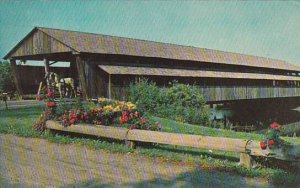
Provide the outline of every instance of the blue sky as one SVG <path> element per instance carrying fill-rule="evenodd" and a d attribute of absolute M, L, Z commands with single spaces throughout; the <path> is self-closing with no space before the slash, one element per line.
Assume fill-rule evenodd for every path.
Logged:
<path fill-rule="evenodd" d="M 286 60 L 287 62 L 300 65 L 300 1 L 206 1 L 88 1 L 47 0 L 40 1 L 36 0 L 12 1 L 1 0 L 0 5 L 0 59 L 25 36 L 35 26 L 39 26 L 81 31 L 128 37 L 156 41 L 228 51 Z"/>

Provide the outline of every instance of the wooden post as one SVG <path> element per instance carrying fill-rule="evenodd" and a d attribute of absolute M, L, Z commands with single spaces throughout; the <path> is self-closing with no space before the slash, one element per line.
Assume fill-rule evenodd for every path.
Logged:
<path fill-rule="evenodd" d="M 84 62 L 80 56 L 76 56 L 76 65 L 79 78 L 79 81 L 83 97 L 83 98 L 85 101 L 88 97 L 87 87 L 85 75 L 85 69 Z"/>
<path fill-rule="evenodd" d="M 240 165 L 242 165 L 246 167 L 247 168 L 252 168 L 256 163 L 252 156 L 247 153 L 242 153 L 244 152 L 240 153 Z"/>
<path fill-rule="evenodd" d="M 134 149 L 136 145 L 135 142 L 127 140 L 125 140 L 125 143 L 129 148 Z"/>
<path fill-rule="evenodd" d="M 111 99 L 111 74 L 109 74 L 108 87 L 108 98 Z"/>
<path fill-rule="evenodd" d="M 49 79 L 50 68 L 49 61 L 46 59 L 44 59 L 44 64 L 45 72 L 45 76 L 47 84 L 47 88 L 50 88 L 50 77 Z"/>
<path fill-rule="evenodd" d="M 22 98 L 23 93 L 21 88 L 19 76 L 17 68 L 16 61 L 15 59 L 10 59 L 11 69 L 12 69 L 13 79 L 16 87 L 17 93 L 17 97 L 21 97 Z"/>

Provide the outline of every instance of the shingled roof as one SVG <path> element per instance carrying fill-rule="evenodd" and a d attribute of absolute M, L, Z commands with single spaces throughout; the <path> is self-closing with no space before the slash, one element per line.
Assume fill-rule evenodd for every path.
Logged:
<path fill-rule="evenodd" d="M 279 60 L 242 54 L 201 48 L 164 43 L 128 38 L 81 32 L 56 29 L 37 27 L 31 32 L 37 31 L 41 31 L 47 35 L 63 44 L 74 51 L 80 53 L 115 54 L 133 56 L 150 57 L 180 60 L 185 60 L 199 62 L 216 63 L 221 64 L 238 65 L 255 67 L 281 69 L 284 70 L 300 71 L 300 67 L 293 65 L 281 60 Z M 5 56 L 6 59 L 13 50 Z"/>
<path fill-rule="evenodd" d="M 185 77 L 206 78 L 225 78 L 244 79 L 273 80 L 296 81 L 300 81 L 300 77 L 292 76 L 279 75 L 265 74 L 251 73 L 229 72 L 216 71 L 196 70 L 181 69 L 165 68 L 140 67 L 135 67 L 107 65 L 98 65 L 99 68 L 110 74 L 115 75 L 141 75 L 141 76 L 145 75 L 158 76 L 162 75 L 167 76 Z"/>

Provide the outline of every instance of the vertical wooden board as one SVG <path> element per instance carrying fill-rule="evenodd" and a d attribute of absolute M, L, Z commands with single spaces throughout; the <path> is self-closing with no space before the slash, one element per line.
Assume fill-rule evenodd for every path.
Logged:
<path fill-rule="evenodd" d="M 111 92 L 112 86 L 111 80 L 112 78 L 111 79 L 112 75 L 110 73 L 108 76 L 109 81 L 108 79 L 108 98 L 111 99 L 112 99 L 112 92 L 111 94 L 112 90 Z"/>
<path fill-rule="evenodd" d="M 41 44 L 39 34 L 40 36 L 40 32 L 39 31 L 33 34 L 33 54 L 38 54 L 39 52 L 40 47 L 41 49 Z"/>
<path fill-rule="evenodd" d="M 85 71 L 85 65 L 84 65 L 85 63 L 81 58 L 80 56 L 76 56 L 76 64 L 79 80 L 80 85 L 81 87 L 83 98 L 86 99 L 88 98 L 88 94 L 87 87 Z"/>
<path fill-rule="evenodd" d="M 96 92 L 95 83 L 96 85 L 95 81 L 96 83 L 95 78 L 95 71 L 97 67 L 93 65 L 95 64 L 91 63 L 87 63 L 88 67 L 87 66 L 88 73 L 87 78 L 88 76 L 87 83 L 88 81 L 88 85 L 90 96 L 94 98 L 95 97 L 97 97 Z"/>

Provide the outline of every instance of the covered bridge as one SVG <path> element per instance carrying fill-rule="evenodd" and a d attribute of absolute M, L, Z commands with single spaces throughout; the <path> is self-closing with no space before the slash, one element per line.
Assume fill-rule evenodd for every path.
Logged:
<path fill-rule="evenodd" d="M 156 42 L 120 37 L 47 28 L 36 27 L 3 58 L 10 60 L 12 67 L 18 92 L 22 95 L 24 87 L 20 82 L 23 77 L 20 66 L 15 64 L 17 60 L 43 60 L 46 68 L 51 69 L 51 64 L 58 61 L 70 62 L 69 76 L 79 80 L 80 86 L 84 97 L 97 97 L 102 96 L 110 98 L 126 99 L 126 88 L 130 82 L 139 77 L 145 77 L 156 82 L 159 85 L 164 85 L 173 80 L 177 80 L 181 83 L 195 84 L 199 85 L 207 102 L 218 102 L 245 99 L 277 98 L 296 97 L 300 96 L 300 67 L 288 63 L 284 61 L 261 57 L 194 47 Z"/>

